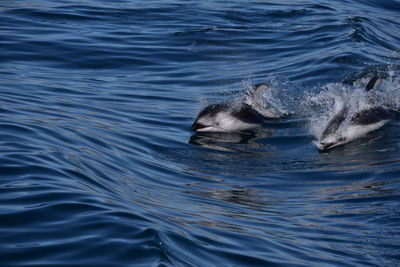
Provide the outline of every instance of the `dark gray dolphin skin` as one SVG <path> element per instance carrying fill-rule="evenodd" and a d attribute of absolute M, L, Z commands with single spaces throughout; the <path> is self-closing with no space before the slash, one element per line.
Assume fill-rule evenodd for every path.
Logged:
<path fill-rule="evenodd" d="M 372 77 L 366 86 L 365 90 L 368 91 L 369 91 L 374 88 L 377 84 L 378 83 L 380 83 L 380 79 L 379 77 L 375 75 L 375 76 Z"/>
<path fill-rule="evenodd" d="M 360 136 L 361 135 L 381 127 L 388 121 L 394 119 L 396 115 L 395 111 L 391 109 L 383 107 L 372 107 L 374 108 L 365 109 L 358 112 L 353 115 L 350 119 L 349 126 L 355 126 L 364 127 L 364 131 L 360 131 Z M 339 128 L 346 119 L 348 117 L 349 105 L 346 105 L 330 120 L 322 134 L 319 142 L 317 145 L 320 152 L 325 152 L 339 145 L 344 144 L 354 139 L 355 139 L 354 134 L 351 138 L 344 136 L 337 136 L 333 137 Z M 365 90 L 369 91 L 375 87 L 380 80 L 378 76 L 373 76 L 366 86 Z"/>
<path fill-rule="evenodd" d="M 251 106 L 247 103 L 243 102 L 238 106 L 231 102 L 225 102 L 221 103 L 209 105 L 200 112 L 192 126 L 192 130 L 200 132 L 231 132 L 244 130 L 257 127 L 263 123 L 264 117 Z M 256 92 L 262 92 L 269 87 L 265 84 L 259 84 L 253 87 L 252 91 Z M 253 97 L 256 95 L 252 92 L 247 94 L 248 97 Z"/>

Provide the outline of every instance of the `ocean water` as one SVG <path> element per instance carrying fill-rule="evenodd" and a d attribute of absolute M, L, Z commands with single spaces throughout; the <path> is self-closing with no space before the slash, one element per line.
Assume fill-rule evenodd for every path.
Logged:
<path fill-rule="evenodd" d="M 400 2 L 392 0 L 294 1 L 122 1 L 60 0 L 0 1 L 0 266 L 400 266 L 400 121 L 396 119 L 356 140 L 325 153 L 319 153 L 315 143 L 337 104 L 349 99 L 357 105 L 361 88 L 372 75 L 379 74 L 383 81 L 373 94 L 380 105 L 398 106 L 400 102 Z M 290 112 L 291 116 L 266 122 L 258 129 L 235 133 L 195 133 L 190 129 L 194 119 L 204 105 L 242 97 L 245 90 L 257 83 L 269 83 L 273 89 L 267 100 Z"/>

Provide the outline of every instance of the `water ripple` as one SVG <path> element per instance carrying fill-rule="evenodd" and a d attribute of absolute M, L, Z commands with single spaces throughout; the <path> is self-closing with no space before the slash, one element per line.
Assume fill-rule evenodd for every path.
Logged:
<path fill-rule="evenodd" d="M 324 89 L 334 95 L 333 88 L 355 90 L 363 80 L 376 73 L 382 76 L 383 84 L 374 91 L 397 108 L 399 98 L 399 60 L 398 52 L 399 4 L 395 1 L 343 1 L 339 4 L 308 0 L 295 3 L 284 1 L 251 1 L 245 4 L 239 1 L 123 1 L 116 3 L 66 0 L 60 2 L 36 0 L 0 3 L 0 182 L 0 230 L 2 234 L 0 262 L 2 266 L 108 266 L 112 265 L 159 266 L 296 266 L 399 266 L 399 159 L 398 118 L 368 136 L 321 155 L 315 147 L 310 117 L 323 112 L 323 103 L 312 102 Z M 274 90 L 274 95 L 294 116 L 280 120 L 266 121 L 259 130 L 237 133 L 193 133 L 189 127 L 203 104 L 240 99 L 251 84 L 269 83 Z"/>

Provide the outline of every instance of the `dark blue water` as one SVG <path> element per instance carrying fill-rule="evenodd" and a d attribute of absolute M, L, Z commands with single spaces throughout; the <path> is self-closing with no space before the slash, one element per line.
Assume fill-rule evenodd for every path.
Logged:
<path fill-rule="evenodd" d="M 400 265 L 400 121 L 396 119 L 362 138 L 321 155 L 314 143 L 313 129 L 318 128 L 318 122 L 310 119 L 320 112 L 318 105 L 308 105 L 322 90 L 352 84 L 377 72 L 386 77 L 382 92 L 390 92 L 392 99 L 399 99 L 400 2 L 391 0 L 301 1 L 71 1 L 1 1 L 0 9 L 0 266 L 396 266 Z M 262 82 L 273 84 L 278 98 L 296 116 L 273 121 L 254 131 L 226 134 L 195 134 L 190 127 L 196 114 L 204 104 L 239 97 L 247 85 Z"/>

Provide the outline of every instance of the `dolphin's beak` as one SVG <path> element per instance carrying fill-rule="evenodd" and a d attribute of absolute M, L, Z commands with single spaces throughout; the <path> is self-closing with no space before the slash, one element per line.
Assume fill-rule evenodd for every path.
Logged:
<path fill-rule="evenodd" d="M 222 129 L 214 126 L 208 126 L 200 123 L 194 122 L 192 126 L 192 130 L 199 132 L 224 132 L 226 131 Z"/>
<path fill-rule="evenodd" d="M 194 122 L 192 126 L 192 130 L 197 131 L 201 129 L 206 127 L 205 125 L 195 122 Z"/>
<path fill-rule="evenodd" d="M 329 143 L 321 142 L 322 143 L 318 143 L 317 146 L 320 153 L 323 153 L 328 152 L 332 149 L 338 145 L 338 143 L 332 143 L 334 142 Z"/>

